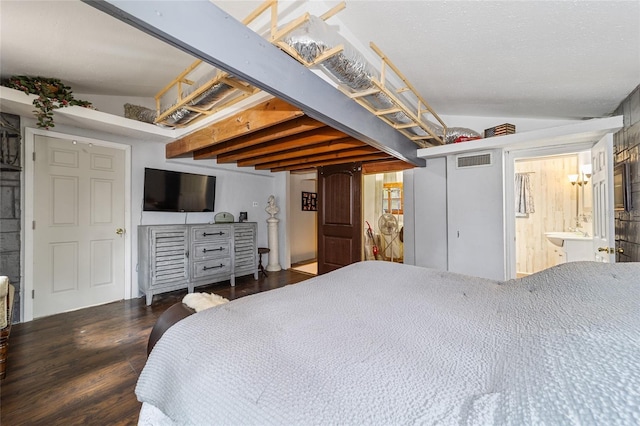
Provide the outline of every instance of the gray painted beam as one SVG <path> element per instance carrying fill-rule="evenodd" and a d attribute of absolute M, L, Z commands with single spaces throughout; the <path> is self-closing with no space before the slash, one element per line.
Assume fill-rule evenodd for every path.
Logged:
<path fill-rule="evenodd" d="M 162 40 L 255 86 L 301 109 L 309 116 L 394 156 L 418 166 L 425 166 L 425 161 L 417 156 L 417 145 L 333 87 L 311 71 L 210 2 L 206 1 L 166 1 L 82 0 L 86 3 Z"/>

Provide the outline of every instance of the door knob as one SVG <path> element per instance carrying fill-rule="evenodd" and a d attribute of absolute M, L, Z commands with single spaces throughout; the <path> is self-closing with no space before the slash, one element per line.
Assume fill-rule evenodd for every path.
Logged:
<path fill-rule="evenodd" d="M 598 250 L 600 252 L 605 252 L 611 254 L 620 253 L 620 254 L 624 253 L 624 252 L 623 248 L 617 248 L 619 249 L 604 247 L 599 247 Z"/>
<path fill-rule="evenodd" d="M 124 233 L 125 232 L 123 228 L 117 228 L 115 232 L 119 235 L 122 236 Z"/>

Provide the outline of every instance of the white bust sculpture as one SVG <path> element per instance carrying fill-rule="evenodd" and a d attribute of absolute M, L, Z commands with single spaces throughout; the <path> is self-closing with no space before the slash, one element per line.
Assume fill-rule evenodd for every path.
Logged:
<path fill-rule="evenodd" d="M 278 207 L 275 203 L 275 199 L 274 195 L 270 195 L 268 199 L 268 203 L 266 208 L 265 209 L 266 212 L 270 214 L 272 218 L 279 212 L 279 208 Z"/>
<path fill-rule="evenodd" d="M 275 215 L 279 212 L 279 208 L 275 204 L 276 200 L 274 195 L 269 195 L 268 202 L 265 211 L 270 214 L 270 218 L 266 220 L 268 228 L 268 246 L 270 250 L 269 255 L 269 262 L 266 268 L 267 271 L 280 271 L 281 267 L 279 263 L 278 244 L 278 225 L 279 219 L 275 218 Z"/>

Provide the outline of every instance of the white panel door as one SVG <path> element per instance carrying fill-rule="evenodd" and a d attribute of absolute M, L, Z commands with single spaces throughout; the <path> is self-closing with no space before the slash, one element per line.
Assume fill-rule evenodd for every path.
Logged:
<path fill-rule="evenodd" d="M 594 257 L 596 261 L 615 263 L 615 233 L 613 191 L 612 187 L 613 177 L 613 141 L 612 134 L 606 134 L 592 149 L 592 173 L 593 201 L 593 216 L 594 226 L 593 247 Z"/>
<path fill-rule="evenodd" d="M 124 223 L 124 201 L 125 151 L 62 139 L 36 135 L 35 140 L 34 213 L 34 284 L 33 317 L 37 318 L 53 314 L 123 299 L 124 295 L 124 256 L 125 252 Z"/>

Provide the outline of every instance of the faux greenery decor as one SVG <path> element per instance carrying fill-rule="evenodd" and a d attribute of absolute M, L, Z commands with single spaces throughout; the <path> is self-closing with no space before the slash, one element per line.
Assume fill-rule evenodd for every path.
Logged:
<path fill-rule="evenodd" d="M 33 105 L 38 109 L 34 111 L 38 120 L 38 127 L 47 129 L 54 126 L 53 119 L 53 110 L 71 105 L 76 105 L 89 108 L 94 108 L 90 102 L 75 99 L 72 94 L 71 88 L 63 84 L 59 79 L 51 78 L 23 76 L 13 76 L 1 84 L 5 86 L 22 91 L 28 94 L 34 94 L 39 96 L 33 101 Z"/>

